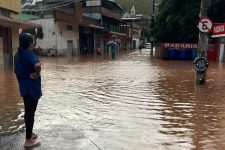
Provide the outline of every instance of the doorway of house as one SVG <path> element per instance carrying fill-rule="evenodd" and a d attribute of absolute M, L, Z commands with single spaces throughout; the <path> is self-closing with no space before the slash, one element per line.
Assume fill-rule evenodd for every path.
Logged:
<path fill-rule="evenodd" d="M 67 56 L 73 56 L 73 41 L 72 40 L 68 40 L 67 43 Z"/>

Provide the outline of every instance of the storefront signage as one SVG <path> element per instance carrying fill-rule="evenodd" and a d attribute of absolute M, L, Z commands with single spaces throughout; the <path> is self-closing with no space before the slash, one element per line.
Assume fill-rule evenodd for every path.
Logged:
<path fill-rule="evenodd" d="M 213 29 L 213 33 L 212 37 L 221 37 L 225 36 L 225 23 L 216 23 L 215 25 L 214 23 Z"/>
<path fill-rule="evenodd" d="M 163 47 L 168 48 L 198 48 L 198 45 L 194 43 L 165 43 L 164 42 Z"/>

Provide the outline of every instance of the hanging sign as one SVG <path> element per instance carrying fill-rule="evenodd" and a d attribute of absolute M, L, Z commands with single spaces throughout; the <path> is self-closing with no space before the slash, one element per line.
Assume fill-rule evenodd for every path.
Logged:
<path fill-rule="evenodd" d="M 225 23 L 215 23 L 213 26 L 213 32 L 212 37 L 224 37 L 225 35 Z"/>
<path fill-rule="evenodd" d="M 208 18 L 201 18 L 198 23 L 198 28 L 200 32 L 207 33 L 211 32 L 213 25 L 212 21 Z"/>

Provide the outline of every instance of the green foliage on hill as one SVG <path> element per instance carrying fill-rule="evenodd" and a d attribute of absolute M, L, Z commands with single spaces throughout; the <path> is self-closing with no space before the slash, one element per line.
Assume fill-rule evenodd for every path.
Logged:
<path fill-rule="evenodd" d="M 116 0 L 116 2 L 120 4 L 125 10 L 126 12 L 129 11 L 129 13 L 134 3 L 134 5 L 136 10 L 136 14 L 142 14 L 146 17 L 149 17 L 150 15 L 150 0 Z"/>

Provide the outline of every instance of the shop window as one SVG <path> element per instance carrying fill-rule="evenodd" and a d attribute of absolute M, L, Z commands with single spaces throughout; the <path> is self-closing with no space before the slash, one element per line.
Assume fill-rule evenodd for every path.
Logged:
<path fill-rule="evenodd" d="M 67 25 L 66 28 L 67 30 L 72 31 L 73 31 L 73 26 L 71 25 Z"/>

